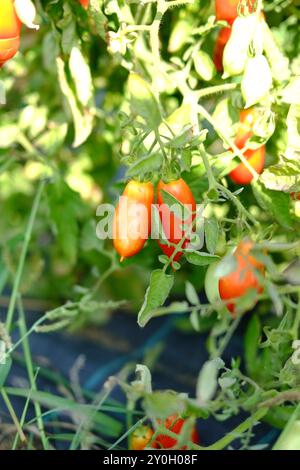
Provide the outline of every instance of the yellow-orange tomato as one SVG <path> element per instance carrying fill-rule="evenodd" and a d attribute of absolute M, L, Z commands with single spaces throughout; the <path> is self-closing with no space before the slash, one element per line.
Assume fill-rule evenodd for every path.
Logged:
<path fill-rule="evenodd" d="M 4 66 L 4 63 L 13 57 L 17 52 L 19 50 L 20 40 L 21 22 L 18 17 L 16 13 L 13 0 L 0 0 L 0 8 L 1 12 L 0 17 L 0 67 Z"/>
<path fill-rule="evenodd" d="M 139 182 L 132 180 L 127 184 L 116 210 L 113 225 L 113 241 L 115 249 L 121 255 L 121 260 L 135 255 L 141 251 L 149 235 L 151 228 L 151 206 L 154 201 L 154 190 L 151 182 Z"/>
<path fill-rule="evenodd" d="M 243 241 L 238 246 L 234 254 L 237 265 L 235 271 L 234 271 L 223 277 L 219 281 L 219 291 L 221 299 L 224 300 L 229 311 L 234 314 L 236 307 L 236 302 L 233 300 L 243 297 L 251 289 L 255 289 L 259 294 L 264 290 L 259 279 L 258 273 L 264 274 L 265 270 L 264 265 L 255 258 L 251 253 L 254 244 L 250 241 Z"/>
<path fill-rule="evenodd" d="M 144 450 L 147 446 L 149 443 L 154 433 L 154 431 L 148 426 L 139 426 L 133 433 L 131 439 L 131 449 L 134 450 Z"/>
<path fill-rule="evenodd" d="M 254 150 L 248 150 L 244 152 L 244 156 L 253 169 L 259 174 L 261 174 L 264 168 L 265 162 L 265 145 L 259 148 Z M 249 169 L 245 165 L 244 163 L 240 163 L 236 168 L 229 173 L 230 178 L 235 184 L 244 185 L 251 183 L 253 176 Z"/>

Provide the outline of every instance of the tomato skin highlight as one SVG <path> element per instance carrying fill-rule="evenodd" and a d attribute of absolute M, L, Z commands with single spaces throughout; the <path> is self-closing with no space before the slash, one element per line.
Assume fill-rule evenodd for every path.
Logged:
<path fill-rule="evenodd" d="M 222 20 L 226 21 L 230 24 L 232 24 L 238 15 L 238 10 L 239 0 L 216 0 L 215 4 L 216 10 L 216 16 L 217 20 Z"/>
<path fill-rule="evenodd" d="M 135 450 L 136 451 L 145 449 L 149 443 L 154 433 L 154 431 L 148 426 L 141 426 L 136 429 L 132 435 L 131 440 L 131 450 Z"/>
<path fill-rule="evenodd" d="M 229 311 L 233 314 L 235 314 L 236 305 L 233 299 L 237 299 L 243 297 L 249 289 L 255 289 L 259 293 L 263 293 L 263 286 L 261 285 L 256 272 L 257 271 L 264 275 L 265 271 L 264 265 L 251 255 L 251 250 L 254 244 L 250 241 L 243 242 L 238 245 L 234 254 L 236 258 L 237 266 L 236 270 L 219 279 L 219 291 L 221 299 L 225 302 Z M 230 302 L 226 302 L 226 301 L 230 300 Z"/>
<path fill-rule="evenodd" d="M 182 226 L 183 224 L 190 227 L 195 218 L 195 214 L 189 216 L 186 220 L 182 220 L 174 214 L 164 202 L 164 196 L 161 190 L 168 192 L 179 201 L 182 205 L 190 207 L 192 212 L 196 212 L 196 203 L 192 193 L 189 187 L 181 177 L 180 179 L 165 183 L 161 180 L 158 185 L 157 190 L 157 202 L 163 229 L 168 241 L 176 245 L 181 241 L 185 232 Z M 164 254 L 170 258 L 173 254 L 175 250 L 175 247 L 162 244 L 158 239 L 158 243 Z M 182 252 L 178 252 L 175 256 L 173 261 L 177 261 L 182 257 Z M 181 247 L 184 248 L 188 245 L 189 241 L 187 238 Z"/>
<path fill-rule="evenodd" d="M 261 174 L 264 168 L 265 162 L 265 145 L 255 150 L 247 150 L 244 154 L 245 157 L 254 170 L 259 174 Z M 242 185 L 246 185 L 250 184 L 253 179 L 253 176 L 244 163 L 240 163 L 236 168 L 229 173 L 230 179 L 236 184 Z"/>
<path fill-rule="evenodd" d="M 164 423 L 165 428 L 175 433 L 176 434 L 180 435 L 183 426 L 185 422 L 183 418 L 174 415 L 167 418 Z M 177 445 L 177 440 L 171 437 L 161 434 L 159 434 L 156 438 L 154 442 L 152 447 L 156 448 L 165 449 L 171 449 Z M 191 434 L 190 439 L 194 444 L 199 444 L 199 436 L 196 428 L 194 427 Z M 187 446 L 183 446 L 180 450 L 185 450 Z"/>
<path fill-rule="evenodd" d="M 113 243 L 116 250 L 120 255 L 122 259 L 134 256 L 141 251 L 146 241 L 151 230 L 151 207 L 154 201 L 154 189 L 151 182 L 142 183 L 132 180 L 127 185 L 123 193 L 124 197 L 120 199 L 119 203 L 116 209 L 113 224 Z"/>
<path fill-rule="evenodd" d="M 20 44 L 20 40 L 21 22 L 18 17 L 16 13 L 13 0 L 1 0 L 0 30 L 0 68 L 18 52 Z"/>
<path fill-rule="evenodd" d="M 220 30 L 217 38 L 215 47 L 214 51 L 213 60 L 217 71 L 221 73 L 222 71 L 223 73 L 223 53 L 226 45 L 230 37 L 231 33 L 231 28 L 227 27 L 225 27 Z"/>

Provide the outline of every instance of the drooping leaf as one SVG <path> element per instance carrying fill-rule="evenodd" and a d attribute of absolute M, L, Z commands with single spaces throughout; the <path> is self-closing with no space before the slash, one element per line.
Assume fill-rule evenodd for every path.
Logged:
<path fill-rule="evenodd" d="M 138 317 L 138 322 L 139 326 L 143 327 L 149 322 L 152 317 L 153 311 L 158 308 L 162 306 L 168 297 L 173 286 L 174 280 L 174 275 L 168 275 L 162 270 L 156 270 L 151 273 L 150 283 L 147 289 L 145 297 L 144 302 L 139 312 Z"/>

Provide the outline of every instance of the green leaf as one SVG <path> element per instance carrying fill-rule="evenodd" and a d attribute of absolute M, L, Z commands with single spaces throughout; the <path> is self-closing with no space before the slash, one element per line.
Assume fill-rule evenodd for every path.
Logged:
<path fill-rule="evenodd" d="M 196 394 L 197 398 L 200 403 L 205 403 L 211 400 L 215 394 L 218 384 L 218 374 L 220 369 L 224 367 L 224 363 L 223 360 L 219 358 L 216 358 L 211 360 L 204 363 L 201 370 L 197 381 Z"/>
<path fill-rule="evenodd" d="M 99 35 L 104 39 L 106 38 L 106 28 L 108 20 L 104 14 L 102 10 L 102 6 L 103 2 L 99 2 L 99 0 L 90 0 L 89 11 L 90 11 L 93 18 L 96 30 Z"/>
<path fill-rule="evenodd" d="M 143 390 L 143 392 L 148 393 L 152 393 L 152 382 L 151 373 L 147 366 L 139 364 L 138 365 L 137 363 L 135 372 L 139 377 L 138 379 L 132 382 L 132 385 L 138 387 L 139 391 Z"/>
<path fill-rule="evenodd" d="M 74 83 L 77 97 L 82 106 L 91 106 L 93 103 L 93 90 L 92 79 L 90 69 L 81 51 L 78 47 L 72 47 L 69 62 L 70 73 Z"/>
<path fill-rule="evenodd" d="M 54 225 L 54 230 L 57 237 L 57 242 L 62 254 L 72 265 L 76 262 L 78 246 L 78 213 L 81 209 L 81 205 L 82 203 L 78 194 L 69 188 L 69 187 L 63 180 L 59 180 L 54 183 L 47 186 L 47 192 L 51 220 Z"/>
<path fill-rule="evenodd" d="M 296 157 L 299 161 L 300 155 L 300 104 L 296 105 L 291 105 L 287 118 L 288 137 L 288 141 L 286 153 L 287 157 Z"/>
<path fill-rule="evenodd" d="M 280 163 L 271 166 L 266 169 L 262 174 L 260 178 L 265 187 L 271 190 L 287 192 L 296 192 L 300 191 L 300 161 L 296 159 L 290 159 L 282 156 Z"/>
<path fill-rule="evenodd" d="M 152 130 L 157 130 L 161 122 L 161 115 L 160 111 L 159 106 L 149 84 L 141 77 L 135 73 L 130 73 L 128 80 L 128 86 L 130 97 L 130 101 L 131 109 L 132 113 L 139 117 L 143 118 L 145 127 Z"/>
<path fill-rule="evenodd" d="M 205 234 L 206 246 L 209 252 L 209 253 L 214 254 L 217 246 L 219 234 L 219 227 L 217 219 L 214 216 L 209 219 L 205 218 L 204 221 L 204 228 Z"/>
<path fill-rule="evenodd" d="M 186 295 L 186 296 L 189 302 L 194 305 L 198 305 L 199 304 L 199 300 L 198 295 L 193 285 L 188 281 L 187 280 L 185 288 L 186 287 L 185 291 Z"/>
<path fill-rule="evenodd" d="M 73 147 L 77 147 L 84 143 L 92 132 L 93 127 L 94 113 L 92 109 L 86 108 L 82 108 L 77 101 L 76 97 L 68 81 L 65 69 L 65 65 L 63 61 L 60 57 L 57 57 L 56 62 L 59 82 L 62 92 L 66 99 L 71 111 L 73 119 L 74 125 L 75 134 L 73 143 Z"/>
<path fill-rule="evenodd" d="M 209 254 L 209 253 L 195 251 L 191 251 L 185 250 L 184 253 L 185 257 L 189 263 L 199 266 L 206 266 L 214 262 L 219 259 L 219 256 Z"/>
<path fill-rule="evenodd" d="M 284 278 L 287 283 L 294 285 L 299 285 L 300 287 L 300 259 L 298 258 L 297 258 L 291 262 L 288 267 L 284 270 L 283 275 Z"/>
<path fill-rule="evenodd" d="M 155 170 L 159 170 L 162 165 L 163 159 L 162 155 L 158 153 L 153 153 L 155 154 L 148 155 L 142 158 L 137 161 L 128 169 L 126 174 L 131 177 L 139 175 L 142 176 L 146 174 L 147 173 L 154 172 Z"/>
<path fill-rule="evenodd" d="M 179 395 L 172 391 L 156 391 L 151 394 L 147 395 L 144 400 L 144 407 L 148 415 L 152 416 L 158 419 L 164 419 L 175 414 L 179 414 L 180 415 L 184 414 L 186 407 L 186 397 L 182 395 Z"/>
<path fill-rule="evenodd" d="M 286 228 L 292 229 L 294 225 L 292 218 L 290 214 L 290 195 L 285 193 L 271 190 L 267 189 L 261 182 L 257 181 L 252 183 L 253 191 L 256 199 L 258 203 L 261 207 L 263 209 L 275 219 L 276 219 L 279 224 Z"/>
<path fill-rule="evenodd" d="M 109 416 L 108 414 L 97 411 L 96 405 L 85 404 L 77 403 L 73 400 L 41 391 L 30 390 L 18 388 L 7 387 L 6 390 L 9 395 L 27 398 L 29 396 L 31 401 L 40 403 L 43 406 L 50 409 L 73 412 L 77 416 L 83 415 L 86 419 L 90 419 L 92 422 L 101 427 L 101 432 L 106 435 L 112 437 L 118 437 L 123 425 L 118 420 Z"/>
<path fill-rule="evenodd" d="M 168 297 L 173 286 L 174 280 L 174 275 L 167 275 L 164 271 L 160 270 L 156 270 L 151 273 L 150 284 L 147 289 L 145 297 L 144 302 L 138 315 L 138 322 L 139 326 L 143 327 L 149 322 L 153 315 L 153 311 L 158 308 L 162 306 Z"/>

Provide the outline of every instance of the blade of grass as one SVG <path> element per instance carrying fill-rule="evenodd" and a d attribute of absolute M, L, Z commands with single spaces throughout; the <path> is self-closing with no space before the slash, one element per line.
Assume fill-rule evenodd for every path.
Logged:
<path fill-rule="evenodd" d="M 30 396 L 32 391 L 32 387 L 28 395 L 22 414 L 20 422 L 21 427 L 23 428 L 24 426 L 27 413 L 30 402 Z M 16 434 L 15 438 L 13 443 L 12 450 L 16 450 L 16 448 L 18 444 L 19 438 L 19 434 Z M 38 369 L 36 372 L 35 378 L 35 380 L 38 374 Z"/>
<path fill-rule="evenodd" d="M 12 419 L 15 425 L 20 438 L 21 442 L 24 443 L 26 442 L 26 438 L 24 434 L 20 423 L 16 415 L 13 407 L 10 401 L 9 397 L 5 388 L 1 388 L 1 394 L 4 401 Z"/>
<path fill-rule="evenodd" d="M 23 343 L 22 343 L 29 381 L 31 386 L 32 391 L 37 391 L 33 366 L 32 361 L 31 353 L 28 339 L 26 336 L 27 330 L 24 310 L 22 304 L 21 297 L 18 295 L 17 303 L 18 301 L 19 321 L 20 333 L 24 338 Z M 42 444 L 45 450 L 49 449 L 48 448 L 48 441 L 45 432 L 43 420 L 41 416 L 41 408 L 38 402 L 34 401 L 34 406 L 35 412 L 37 419 L 37 423 L 40 434 Z"/>
<path fill-rule="evenodd" d="M 8 334 L 12 324 L 15 307 L 17 299 L 17 295 L 19 291 L 20 284 L 25 262 L 26 257 L 31 237 L 36 216 L 40 202 L 43 191 L 46 184 L 46 180 L 41 180 L 38 187 L 34 200 L 25 233 L 24 240 L 14 281 L 12 293 L 10 300 L 6 321 L 6 327 Z"/>

